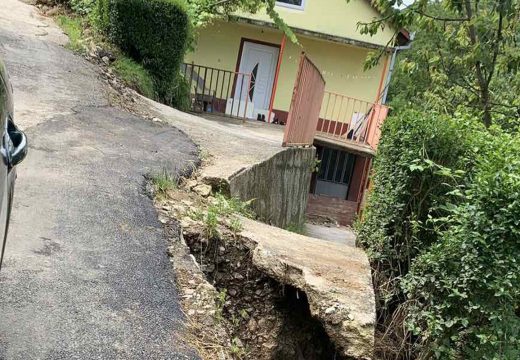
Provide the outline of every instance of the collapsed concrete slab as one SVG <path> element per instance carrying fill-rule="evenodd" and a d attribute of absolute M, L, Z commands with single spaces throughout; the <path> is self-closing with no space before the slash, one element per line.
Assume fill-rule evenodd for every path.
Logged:
<path fill-rule="evenodd" d="M 252 261 L 256 267 L 278 281 L 295 287 L 306 293 L 312 315 L 321 321 L 327 333 L 346 358 L 371 359 L 374 347 L 375 315 L 375 303 L 369 263 L 365 254 L 362 250 L 340 244 L 326 242 L 300 235 L 247 219 L 242 219 L 244 228 L 241 235 L 253 243 Z"/>
<path fill-rule="evenodd" d="M 245 201 L 254 200 L 252 208 L 262 221 L 283 228 L 291 227 L 300 228 L 304 225 L 312 170 L 315 165 L 315 149 L 311 147 L 282 148 L 283 126 L 212 116 L 205 118 L 185 113 L 147 99 L 143 98 L 141 100 L 157 118 L 164 120 L 185 132 L 205 151 L 212 156 L 201 170 L 201 178 L 216 189 Z"/>

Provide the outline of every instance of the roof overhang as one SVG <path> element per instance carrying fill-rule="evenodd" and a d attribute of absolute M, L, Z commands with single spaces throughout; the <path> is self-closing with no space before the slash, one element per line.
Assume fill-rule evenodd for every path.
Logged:
<path fill-rule="evenodd" d="M 394 47 L 387 47 L 383 45 L 363 41 L 350 38 L 337 36 L 319 32 L 304 29 L 291 26 L 291 30 L 296 34 L 302 35 L 308 37 L 315 38 L 331 42 L 347 45 L 376 50 L 384 50 L 391 51 Z M 267 27 L 275 29 L 279 28 L 273 23 L 268 21 L 253 19 L 235 15 L 230 15 L 230 20 L 241 23 L 253 25 L 261 27 Z"/>

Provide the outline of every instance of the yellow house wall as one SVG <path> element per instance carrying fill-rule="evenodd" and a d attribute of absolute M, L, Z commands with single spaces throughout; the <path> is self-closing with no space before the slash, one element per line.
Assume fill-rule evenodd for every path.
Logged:
<path fill-rule="evenodd" d="M 368 53 L 366 49 L 313 39 L 299 36 L 299 41 L 303 47 L 287 42 L 282 61 L 274 105 L 277 110 L 288 111 L 290 104 L 298 67 L 301 51 L 305 51 L 309 57 L 322 72 L 326 83 L 326 90 L 339 93 L 362 100 L 372 102 L 376 101 L 377 93 L 385 61 L 381 61 L 380 65 L 368 71 L 363 71 L 363 63 Z M 280 45 L 283 36 L 280 31 L 237 23 L 219 22 L 201 30 L 195 52 L 187 54 L 185 62 L 232 71 L 236 70 L 237 59 L 242 38 L 251 39 Z"/>
<path fill-rule="evenodd" d="M 366 23 L 370 22 L 375 18 L 381 18 L 380 14 L 372 7 L 369 0 L 351 0 L 347 2 L 346 0 L 305 0 L 305 6 L 303 10 L 289 8 L 277 5 L 275 9 L 289 26 L 336 36 L 348 38 L 380 45 L 387 45 L 388 41 L 392 38 L 394 31 L 388 26 L 384 29 L 373 36 L 367 35 L 361 35 L 357 27 L 358 22 L 362 22 Z M 270 22 L 273 22 L 264 10 L 256 14 L 238 13 L 239 16 Z"/>

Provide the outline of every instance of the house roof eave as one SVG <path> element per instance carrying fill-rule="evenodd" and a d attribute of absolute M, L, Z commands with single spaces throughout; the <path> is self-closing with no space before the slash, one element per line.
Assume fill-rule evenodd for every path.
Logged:
<path fill-rule="evenodd" d="M 393 49 L 392 47 L 387 47 L 383 45 L 373 43 L 355 39 L 333 35 L 315 31 L 300 28 L 291 26 L 291 30 L 295 33 L 305 36 L 342 44 L 371 49 L 376 50 L 385 50 L 389 51 Z M 233 15 L 228 18 L 233 21 L 263 27 L 267 27 L 275 29 L 279 28 L 272 22 L 244 17 L 236 15 Z"/>

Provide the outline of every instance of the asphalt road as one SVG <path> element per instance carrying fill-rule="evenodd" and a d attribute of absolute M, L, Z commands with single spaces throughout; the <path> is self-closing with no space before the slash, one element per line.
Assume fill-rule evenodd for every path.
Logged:
<path fill-rule="evenodd" d="M 193 353 L 183 341 L 182 317 L 161 227 L 151 201 L 143 191 L 144 175 L 164 169 L 178 173 L 196 161 L 196 146 L 176 128 L 143 120 L 109 106 L 105 86 L 94 67 L 62 47 L 66 40 L 54 25 L 38 17 L 31 7 L 16 0 L 0 0 L 0 51 L 10 71 L 15 93 L 16 121 L 26 132 L 30 141 L 29 155 L 20 168 L 5 261 L 0 277 L 0 359 L 194 359 Z"/>

